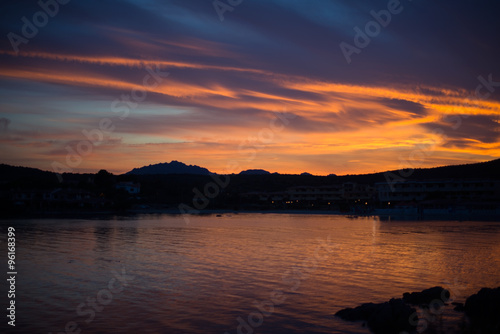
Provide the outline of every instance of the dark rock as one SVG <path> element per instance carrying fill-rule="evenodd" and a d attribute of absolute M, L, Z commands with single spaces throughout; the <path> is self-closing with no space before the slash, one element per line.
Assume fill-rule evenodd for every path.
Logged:
<path fill-rule="evenodd" d="M 414 331 L 416 327 L 410 324 L 410 318 L 415 324 L 418 320 L 416 314 L 416 310 L 405 304 L 402 299 L 391 299 L 390 301 L 378 304 L 369 303 L 363 304 L 355 308 L 349 308 L 338 311 L 335 315 L 344 320 L 351 321 L 355 321 L 362 320 L 366 321 L 368 326 L 373 333 L 378 334 L 398 334 L 403 331 L 410 332 Z"/>
<path fill-rule="evenodd" d="M 461 312 L 465 311 L 464 304 L 462 303 L 456 302 L 454 302 L 451 304 L 455 306 L 454 309 L 456 311 Z"/>
<path fill-rule="evenodd" d="M 403 298 L 404 302 L 414 305 L 425 305 L 429 306 L 430 303 L 436 300 L 444 303 L 449 300 L 450 296 L 450 292 L 442 287 L 437 286 L 432 288 L 424 290 L 420 292 L 404 293 Z"/>
<path fill-rule="evenodd" d="M 405 304 L 402 299 L 391 299 L 390 301 L 382 304 L 382 307 L 378 308 L 368 321 L 368 327 L 375 333 L 388 333 L 386 334 L 399 333 L 404 331 L 411 332 L 417 327 L 410 324 L 410 320 L 415 312 L 416 314 L 416 310 Z M 417 321 L 415 314 L 415 319 L 411 319 Z"/>
<path fill-rule="evenodd" d="M 500 287 L 494 289 L 488 288 L 483 288 L 477 293 L 467 298 L 464 309 L 466 314 L 469 318 L 473 327 L 481 333 L 500 333 Z"/>
<path fill-rule="evenodd" d="M 355 308 L 348 308 L 338 311 L 335 315 L 341 318 L 341 319 L 349 321 L 368 320 L 370 316 L 374 313 L 376 309 L 380 304 L 369 303 L 365 303 Z"/>

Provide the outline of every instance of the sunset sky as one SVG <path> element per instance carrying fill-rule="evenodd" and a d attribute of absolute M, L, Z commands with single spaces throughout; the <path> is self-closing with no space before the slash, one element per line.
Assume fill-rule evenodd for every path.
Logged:
<path fill-rule="evenodd" d="M 499 116 L 500 112 L 500 6 L 497 0 L 461 1 L 407 0 L 374 1 L 332 0 L 84 0 L 41 0 L 47 3 L 45 10 L 33 1 L 2 1 L 0 8 L 0 163 L 60 171 L 93 172 L 104 169 L 114 173 L 122 173 L 141 166 L 174 160 L 201 166 L 218 173 L 233 172 L 254 168 L 283 173 L 309 172 L 320 175 L 376 172 L 403 167 L 428 167 L 484 161 L 500 158 Z M 352 52 L 345 58 L 346 44 Z"/>

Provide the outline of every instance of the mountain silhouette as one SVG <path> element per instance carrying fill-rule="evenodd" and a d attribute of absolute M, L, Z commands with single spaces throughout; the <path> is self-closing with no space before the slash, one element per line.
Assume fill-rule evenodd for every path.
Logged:
<path fill-rule="evenodd" d="M 194 165 L 187 165 L 181 162 L 175 160 L 168 163 L 162 163 L 136 168 L 126 173 L 126 175 L 155 175 L 178 174 L 204 175 L 208 175 L 212 174 L 208 169 Z"/>
<path fill-rule="evenodd" d="M 417 168 L 406 174 L 412 174 L 404 180 L 458 179 L 500 179 L 500 158 L 489 161 L 476 163 L 426 168 Z M 366 174 L 354 174 L 340 175 L 332 174 L 325 176 L 310 175 L 306 172 L 299 175 L 294 175 L 271 173 L 262 169 L 250 169 L 239 173 L 241 177 L 256 175 L 260 175 L 264 182 L 262 186 L 267 185 L 270 179 L 290 179 L 290 182 L 295 183 L 303 179 L 311 183 L 310 185 L 322 184 L 326 181 L 339 183 L 346 182 L 368 183 L 387 182 L 385 175 L 389 173 L 400 175 L 399 170 Z M 43 182 L 48 183 L 57 182 L 56 173 L 33 168 L 0 164 L 0 186 L 15 183 L 29 184 L 35 182 Z M 173 175 L 178 174 L 207 176 L 213 174 L 208 169 L 194 165 L 188 165 L 174 160 L 169 163 L 161 163 L 133 169 L 122 175 Z M 92 175 L 91 173 L 80 174 L 74 173 L 63 173 L 65 180 L 70 179 L 81 180 Z M 252 183 L 255 183 L 255 178 L 252 178 Z"/>
<path fill-rule="evenodd" d="M 238 174 L 241 175 L 266 175 L 271 174 L 271 173 L 265 170 L 261 169 L 247 169 L 249 170 L 242 171 Z"/>

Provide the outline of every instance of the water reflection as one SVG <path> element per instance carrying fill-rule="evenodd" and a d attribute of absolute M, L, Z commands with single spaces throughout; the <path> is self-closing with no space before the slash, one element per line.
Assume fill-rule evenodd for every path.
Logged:
<path fill-rule="evenodd" d="M 272 291 L 283 291 L 283 303 L 273 303 L 273 309 L 258 327 L 258 333 L 367 333 L 366 329 L 331 317 L 337 310 L 367 302 L 382 302 L 408 291 L 416 291 L 436 285 L 458 285 L 462 299 L 485 286 L 500 286 L 500 224 L 488 222 L 406 221 L 384 221 L 374 217 L 358 217 L 291 215 L 241 214 L 221 217 L 209 216 L 193 217 L 187 226 L 180 216 L 147 216 L 131 219 L 97 220 L 37 220 L 14 222 L 20 231 L 18 250 L 19 262 L 19 313 L 25 316 L 18 321 L 25 332 L 61 332 L 68 321 L 75 321 L 85 333 L 139 333 L 237 333 L 239 316 L 248 323 L 248 316 L 264 303 L 269 302 Z M 136 278 L 131 285 L 115 296 L 89 325 L 76 311 L 77 306 L 106 288 L 114 272 L 124 269 Z M 318 244 L 328 241 L 333 247 L 331 252 L 318 253 Z"/>
<path fill-rule="evenodd" d="M 95 226 L 93 232 L 95 236 L 95 243 L 94 252 L 104 252 L 109 251 L 112 244 L 110 241 L 111 237 L 113 234 L 113 229 L 109 227 L 101 226 Z"/>

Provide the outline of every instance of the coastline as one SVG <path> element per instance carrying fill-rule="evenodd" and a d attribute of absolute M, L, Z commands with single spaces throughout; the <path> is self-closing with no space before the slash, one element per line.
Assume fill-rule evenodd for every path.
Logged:
<path fill-rule="evenodd" d="M 500 213 L 480 212 L 455 212 L 419 214 L 385 210 L 383 211 L 375 210 L 368 212 L 346 212 L 335 210 L 239 210 L 217 209 L 207 209 L 184 213 L 177 209 L 173 208 L 157 209 L 148 208 L 146 209 L 133 209 L 122 211 L 115 210 L 55 211 L 43 211 L 14 214 L 12 213 L 0 218 L 0 221 L 34 219 L 102 219 L 129 218 L 138 217 L 146 215 L 169 215 L 176 216 L 191 215 L 195 216 L 214 215 L 226 215 L 249 214 L 272 214 L 295 215 L 326 215 L 345 216 L 350 218 L 367 217 L 378 217 L 380 221 L 402 220 L 402 221 L 435 220 L 472 221 L 485 221 L 500 222 Z"/>

